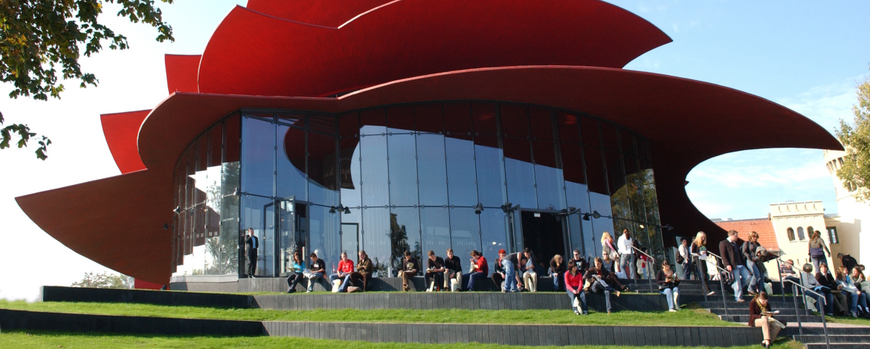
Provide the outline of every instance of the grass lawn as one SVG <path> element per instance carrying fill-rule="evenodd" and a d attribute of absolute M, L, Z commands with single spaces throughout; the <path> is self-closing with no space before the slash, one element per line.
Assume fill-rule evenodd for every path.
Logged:
<path fill-rule="evenodd" d="M 300 321 L 345 322 L 418 323 L 514 324 L 566 324 L 589 325 L 638 325 L 671 326 L 743 326 L 746 325 L 722 321 L 705 310 L 690 306 L 677 313 L 620 311 L 611 314 L 592 312 L 587 316 L 577 316 L 570 309 L 560 310 L 481 310 L 447 309 L 421 310 L 410 311 L 406 309 L 363 310 L 347 309 L 331 309 L 300 311 L 289 311 L 254 309 L 238 309 L 151 305 L 141 304 L 115 303 L 28 302 L 0 300 L 0 308 L 29 311 L 132 316 L 261 321 Z"/>
<path fill-rule="evenodd" d="M 250 347 L 259 349 L 301 347 L 308 349 L 356 348 L 382 349 L 409 348 L 420 349 L 455 348 L 458 344 L 374 343 L 355 341 L 322 340 L 284 337 L 174 337 L 86 334 L 4 332 L 0 336 L 0 347 L 7 348 L 176 348 L 183 349 L 206 348 L 235 348 Z M 474 349 L 484 349 L 535 348 L 535 349 L 576 348 L 581 347 L 527 347 L 484 344 L 473 344 Z M 771 347 L 779 349 L 801 349 L 800 343 L 781 339 Z M 611 346 L 585 346 L 581 348 L 614 349 L 627 347 Z M 689 347 L 656 347 L 650 346 L 642 348 L 650 349 L 691 348 Z M 757 345 L 741 347 L 729 347 L 736 349 L 756 349 Z M 708 347 L 693 347 L 697 348 L 710 348 Z"/>
<path fill-rule="evenodd" d="M 825 318 L 827 322 L 834 323 L 840 323 L 844 324 L 857 325 L 870 326 L 870 319 L 860 318 L 854 318 L 850 316 L 826 316 Z"/>

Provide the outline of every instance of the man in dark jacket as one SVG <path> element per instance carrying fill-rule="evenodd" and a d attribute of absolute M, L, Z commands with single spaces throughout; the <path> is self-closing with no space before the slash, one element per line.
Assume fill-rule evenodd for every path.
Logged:
<path fill-rule="evenodd" d="M 254 234 L 253 228 L 248 228 L 247 233 L 245 240 L 246 253 L 248 261 L 248 264 L 246 272 L 248 277 L 253 277 L 257 269 L 258 245 L 258 238 Z"/>
<path fill-rule="evenodd" d="M 462 284 L 462 271 L 461 262 L 459 258 L 454 255 L 453 249 L 447 249 L 447 258 L 445 258 L 444 263 L 445 268 L 444 275 L 444 290 L 450 290 L 450 280 L 457 280 L 457 288 L 460 288 Z"/>
<path fill-rule="evenodd" d="M 738 236 L 738 232 L 732 229 L 728 233 L 728 238 L 719 243 L 719 248 L 725 269 L 732 273 L 734 281 L 732 285 L 735 295 L 736 302 L 745 302 L 742 298 L 743 288 L 748 285 L 751 277 L 750 273 L 746 267 L 744 257 L 740 249 L 737 244 Z"/>
<path fill-rule="evenodd" d="M 850 255 L 846 255 L 842 253 L 838 253 L 838 257 L 840 260 L 842 265 L 846 267 L 849 273 L 858 265 L 858 263 L 855 258 L 854 258 Z"/>
<path fill-rule="evenodd" d="M 410 280 L 418 273 L 419 269 L 419 265 L 417 260 L 411 254 L 409 250 L 404 252 L 405 259 L 403 262 L 402 279 L 403 277 L 403 291 L 410 291 Z"/>
<path fill-rule="evenodd" d="M 431 285 L 431 291 L 440 291 L 442 287 L 445 268 L 444 265 L 444 261 L 441 257 L 437 257 L 434 252 L 435 251 L 429 250 L 428 255 L 427 268 L 425 276 L 425 281 L 428 288 L 434 278 L 434 284 Z"/>

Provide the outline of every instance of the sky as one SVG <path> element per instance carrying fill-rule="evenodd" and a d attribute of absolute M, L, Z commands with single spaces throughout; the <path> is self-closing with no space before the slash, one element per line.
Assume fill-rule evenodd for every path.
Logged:
<path fill-rule="evenodd" d="M 108 5 L 100 21 L 128 37 L 131 49 L 122 51 L 108 50 L 81 60 L 83 71 L 95 73 L 100 85 L 80 90 L 76 81 L 68 81 L 61 100 L 41 101 L 0 97 L 0 109 L 8 123 L 27 123 L 34 131 L 52 138 L 47 161 L 36 160 L 32 148 L 0 150 L 0 247 L 0 298 L 36 300 L 41 285 L 68 285 L 81 279 L 88 272 L 113 272 L 63 246 L 36 226 L 16 204 L 14 197 L 118 175 L 119 171 L 111 158 L 99 121 L 100 114 L 151 109 L 167 97 L 163 55 L 168 54 L 201 54 L 213 30 L 236 4 L 244 5 L 245 0 L 185 0 L 169 5 L 161 4 L 165 18 L 174 28 L 175 43 L 157 43 L 155 29 L 114 17 L 115 5 Z M 625 69 L 652 72 L 708 82 L 751 93 L 797 111 L 832 132 L 841 119 L 851 120 L 857 82 L 870 73 L 870 20 L 870 2 L 863 0 L 828 2 L 757 2 L 716 0 L 702 1 L 612 1 L 608 1 L 636 14 L 662 29 L 674 41 L 647 53 L 628 64 Z M 799 201 L 822 200 L 827 214 L 837 213 L 833 180 L 824 166 L 821 150 L 793 149 L 765 149 L 726 154 L 700 164 L 688 175 L 687 193 L 699 210 L 711 218 L 745 219 L 767 217 L 769 204 L 791 200 Z M 12 87 L 0 84 L 0 96 L 8 94 Z"/>

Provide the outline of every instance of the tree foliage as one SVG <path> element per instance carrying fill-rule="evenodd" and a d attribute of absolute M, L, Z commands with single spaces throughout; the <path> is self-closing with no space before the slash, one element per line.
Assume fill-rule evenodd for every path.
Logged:
<path fill-rule="evenodd" d="M 81 55 L 89 56 L 102 50 L 105 43 L 111 49 L 125 49 L 129 47 L 126 37 L 114 31 L 97 21 L 105 3 L 119 4 L 120 9 L 117 15 L 128 19 L 135 24 L 141 22 L 156 28 L 158 32 L 157 41 L 174 40 L 171 26 L 163 22 L 161 9 L 155 7 L 154 0 L 0 0 L 0 81 L 13 84 L 14 88 L 9 95 L 12 99 L 23 96 L 46 101 L 48 97 L 59 98 L 64 86 L 58 79 L 78 79 L 81 87 L 96 86 L 98 81 L 95 75 L 82 71 L 79 62 Z M 36 136 L 26 124 L 13 124 L 0 129 L 0 149 L 7 148 L 15 135 L 19 139 L 17 143 L 19 148 L 27 146 L 28 141 Z M 44 135 L 39 138 L 40 147 L 36 151 L 36 156 L 44 161 L 47 146 L 52 143 Z M 174 0 L 159 0 L 171 4 Z M 0 115 L 0 126 L 5 121 Z"/>
<path fill-rule="evenodd" d="M 112 274 L 107 272 L 97 273 L 90 272 L 84 274 L 84 278 L 81 281 L 75 282 L 71 285 L 72 287 L 95 288 L 131 289 L 133 286 L 134 281 L 132 277 L 119 274 Z"/>
<path fill-rule="evenodd" d="M 855 192 L 855 197 L 861 201 L 867 201 L 870 197 L 870 148 L 870 76 L 866 76 L 857 87 L 857 94 L 858 104 L 853 106 L 854 119 L 852 124 L 840 119 L 840 129 L 835 132 L 845 149 L 848 155 L 844 157 L 842 167 L 837 171 L 837 175 L 848 190 Z"/>

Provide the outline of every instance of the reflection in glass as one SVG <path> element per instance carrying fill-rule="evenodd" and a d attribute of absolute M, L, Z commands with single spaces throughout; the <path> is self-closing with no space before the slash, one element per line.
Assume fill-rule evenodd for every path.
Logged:
<path fill-rule="evenodd" d="M 469 255 L 472 250 L 481 250 L 481 242 L 480 227 L 477 214 L 475 214 L 473 209 L 469 208 L 452 208 L 450 211 L 450 220 L 452 247 L 455 255 L 462 257 Z"/>
<path fill-rule="evenodd" d="M 477 184 L 479 200 L 485 207 L 498 207 L 505 203 L 506 199 L 504 170 L 502 166 L 502 150 L 498 148 L 498 142 L 496 136 L 475 136 L 475 152 L 476 164 Z"/>
<path fill-rule="evenodd" d="M 275 125 L 267 121 L 251 118 L 243 118 L 242 133 L 242 186 L 241 190 L 246 193 L 267 196 L 272 196 L 273 192 L 275 157 Z"/>
<path fill-rule="evenodd" d="M 416 140 L 414 134 L 396 134 L 389 136 L 388 143 L 389 148 L 390 200 L 390 205 L 401 206 L 413 206 L 418 204 L 417 176 L 416 165 Z"/>
<path fill-rule="evenodd" d="M 472 206 L 477 205 L 477 194 L 473 142 L 468 140 L 458 139 L 450 137 L 446 137 L 445 142 L 446 146 L 449 201 L 451 205 Z"/>
<path fill-rule="evenodd" d="M 308 132 L 308 163 L 309 179 L 308 183 L 309 189 L 309 201 L 318 204 L 326 206 L 333 206 L 338 205 L 337 178 L 338 171 L 336 167 L 338 162 L 336 155 L 336 140 L 334 137 L 313 132 Z"/>
<path fill-rule="evenodd" d="M 255 196 L 243 195 L 241 201 L 240 224 L 243 230 L 253 228 L 255 236 L 259 237 L 259 243 L 257 269 L 254 275 L 270 275 L 274 272 L 275 258 L 274 260 L 275 240 L 274 213 L 273 200 Z M 245 261 L 245 266 L 249 261 Z"/>
<path fill-rule="evenodd" d="M 308 227 L 310 231 L 311 248 L 319 250 L 318 256 L 326 261 L 327 269 L 330 272 L 337 267 L 340 257 L 341 239 L 339 233 L 339 213 L 329 213 L 330 208 L 317 205 L 308 205 L 309 213 Z M 348 254 L 349 258 L 354 259 L 355 250 Z"/>
<path fill-rule="evenodd" d="M 389 239 L 391 248 L 390 259 L 390 264 L 394 271 L 401 270 L 405 251 L 410 251 L 412 255 L 421 263 L 421 268 L 425 268 L 425 264 L 422 258 L 426 255 L 423 251 L 420 239 L 420 235 L 419 214 L 417 208 L 392 208 L 390 215 L 390 232 Z"/>
<path fill-rule="evenodd" d="M 384 206 L 389 205 L 389 199 L 387 155 L 387 151 L 386 136 L 380 135 L 365 135 L 360 137 L 361 175 L 363 206 Z M 368 126 L 361 128 L 365 130 Z"/>
<path fill-rule="evenodd" d="M 386 275 L 387 269 L 390 262 L 391 249 L 390 242 L 390 238 L 392 230 L 389 209 L 385 208 L 368 208 L 362 209 L 363 221 L 363 229 L 362 233 L 363 241 L 363 246 L 373 263 L 374 269 L 378 271 L 380 275 Z"/>
<path fill-rule="evenodd" d="M 445 162 L 444 137 L 436 134 L 419 134 L 417 137 L 417 148 L 418 160 L 417 162 L 421 205 L 447 205 L 447 183 Z"/>
<path fill-rule="evenodd" d="M 608 195 L 591 192 L 589 193 L 592 210 L 597 211 L 601 216 L 599 219 L 591 219 L 593 227 L 594 235 L 600 239 L 603 232 L 609 232 L 615 238 L 619 236 L 613 234 L 621 234 L 622 231 L 615 233 L 613 220 L 610 218 L 612 214 L 611 211 L 610 198 Z"/>
<path fill-rule="evenodd" d="M 488 261 L 490 274 L 493 270 L 495 261 L 498 257 L 498 249 L 509 249 L 508 239 L 507 222 L 506 214 L 500 210 L 494 209 L 489 209 L 484 211 L 479 215 L 482 243 L 480 251 Z M 458 255 L 463 262 L 463 266 L 467 266 L 468 255 Z"/>
<path fill-rule="evenodd" d="M 444 251 L 451 247 L 449 222 L 448 213 L 448 209 L 441 207 L 425 207 L 420 209 L 421 225 L 421 238 L 423 242 L 423 250 Z M 468 255 L 464 256 L 454 252 L 461 259 Z"/>
<path fill-rule="evenodd" d="M 285 198 L 293 196 L 298 200 L 306 200 L 306 163 L 305 159 L 306 149 L 306 135 L 304 130 L 281 125 L 277 125 L 277 137 L 278 141 L 277 160 L 277 196 L 280 198 Z"/>
<path fill-rule="evenodd" d="M 507 188 L 508 201 L 514 204 L 519 204 L 523 207 L 528 208 L 533 208 L 537 207 L 537 202 L 535 188 L 535 174 L 534 166 L 531 162 L 530 144 L 528 140 L 520 138 L 511 138 L 505 137 L 503 141 L 505 157 L 505 169 Z"/>

